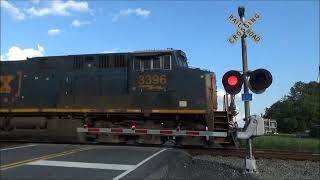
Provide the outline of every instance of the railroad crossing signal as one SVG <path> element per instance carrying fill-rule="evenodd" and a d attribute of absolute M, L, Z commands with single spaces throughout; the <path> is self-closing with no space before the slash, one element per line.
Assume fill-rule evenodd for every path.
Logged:
<path fill-rule="evenodd" d="M 263 93 L 272 83 L 272 76 L 270 72 L 268 70 L 264 69 L 257 69 L 253 71 L 248 73 L 249 77 L 249 81 L 248 86 L 249 84 L 249 89 L 254 93 L 259 94 Z M 228 94 L 235 95 L 239 93 L 241 91 L 243 83 L 243 76 L 244 75 L 239 72 L 234 70 L 229 70 L 231 71 L 226 72 L 223 77 L 222 79 L 222 83 L 225 89 Z M 243 101 L 251 101 L 253 96 L 249 93 L 245 93 L 241 96 L 243 96 Z"/>
<path fill-rule="evenodd" d="M 238 7 L 238 12 L 240 19 L 236 18 L 234 15 L 230 15 L 228 19 L 233 24 L 237 27 L 237 31 L 232 35 L 230 36 L 228 40 L 231 44 L 235 43 L 239 39 L 241 39 L 242 55 L 243 75 L 239 73 L 243 83 L 244 87 L 244 93 L 242 94 L 242 98 L 244 102 L 245 117 L 246 125 L 250 124 L 251 120 L 250 119 L 250 101 L 252 100 L 252 96 L 249 92 L 249 88 L 253 93 L 261 93 L 272 84 L 272 76 L 270 72 L 264 69 L 258 69 L 254 71 L 250 72 L 248 68 L 247 53 L 246 37 L 249 36 L 254 42 L 258 43 L 261 41 L 261 37 L 257 34 L 250 28 L 262 17 L 256 12 L 252 17 L 245 21 L 245 9 L 242 5 Z M 256 163 L 254 157 L 252 153 L 252 140 L 250 137 L 247 141 L 247 155 L 245 158 L 245 173 L 251 173 L 256 172 Z M 227 93 L 238 93 L 241 91 L 242 83 L 241 83 L 240 87 L 231 85 L 235 83 L 228 83 L 232 81 L 233 77 L 228 75 L 229 71 L 224 76 L 222 81 Z M 225 81 L 225 76 L 230 76 L 228 77 Z"/>
<path fill-rule="evenodd" d="M 254 42 L 259 43 L 261 39 L 261 36 L 260 36 L 254 32 L 251 28 L 261 17 L 260 14 L 256 13 L 253 16 L 246 21 L 244 22 L 240 22 L 242 21 L 233 15 L 230 15 L 228 19 L 230 23 L 234 24 L 236 26 L 237 30 L 236 32 L 229 37 L 228 41 L 232 44 L 234 43 L 244 35 L 246 35 L 250 37 Z"/>

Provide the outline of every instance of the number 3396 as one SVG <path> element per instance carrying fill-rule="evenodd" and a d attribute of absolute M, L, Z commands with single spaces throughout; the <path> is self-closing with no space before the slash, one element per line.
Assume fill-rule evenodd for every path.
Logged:
<path fill-rule="evenodd" d="M 159 75 L 156 74 L 152 75 L 139 75 L 138 80 L 138 84 L 141 85 L 165 85 L 167 83 L 167 79 L 166 75 Z"/>

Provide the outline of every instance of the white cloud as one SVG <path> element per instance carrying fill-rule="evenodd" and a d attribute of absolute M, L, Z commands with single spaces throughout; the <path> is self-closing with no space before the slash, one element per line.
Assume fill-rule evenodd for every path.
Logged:
<path fill-rule="evenodd" d="M 244 112 L 239 112 L 237 116 L 236 115 L 235 119 L 238 125 L 238 127 L 243 127 L 245 123 L 245 121 L 243 120 L 245 117 L 245 116 Z"/>
<path fill-rule="evenodd" d="M 239 112 L 235 119 L 237 122 L 239 127 L 243 127 L 245 123 L 243 120 L 245 116 L 244 111 L 243 109 L 239 109 L 240 105 L 241 107 L 243 106 L 243 102 L 241 96 L 242 92 L 241 92 L 235 95 L 235 104 L 237 108 L 237 112 Z M 224 90 L 225 89 L 217 89 L 217 97 L 218 105 L 219 105 L 218 109 L 222 110 L 223 108 L 223 99 L 226 94 Z M 228 97 L 229 102 L 230 104 L 230 100 L 231 96 L 229 94 Z M 252 95 L 252 98 L 255 99 L 255 97 L 256 96 Z"/>
<path fill-rule="evenodd" d="M 91 23 L 88 21 L 80 21 L 77 19 L 76 19 L 72 21 L 71 25 L 74 27 L 78 27 L 89 24 Z"/>
<path fill-rule="evenodd" d="M 217 89 L 217 96 L 219 101 L 219 98 L 222 102 L 224 95 L 226 95 L 226 92 L 222 89 Z M 241 100 L 241 93 L 239 93 L 235 95 L 235 100 L 237 101 Z M 231 95 L 228 95 L 229 100 L 230 102 Z"/>
<path fill-rule="evenodd" d="M 151 11 L 146 9 L 140 8 L 133 9 L 129 8 L 127 9 L 121 10 L 116 14 L 114 16 L 112 20 L 115 21 L 116 21 L 121 17 L 123 17 L 133 15 L 144 17 L 148 17 L 151 13 Z"/>
<path fill-rule="evenodd" d="M 26 60 L 27 56 L 28 58 L 35 57 L 39 57 L 43 56 L 43 54 L 45 50 L 41 45 L 37 45 L 37 49 L 30 48 L 24 49 L 21 48 L 16 46 L 12 46 L 5 55 L 1 55 L 1 61 L 7 60 L 8 61 L 22 60 Z"/>
<path fill-rule="evenodd" d="M 34 16 L 43 16 L 52 14 L 52 12 L 49 8 L 45 8 L 37 9 L 34 7 L 32 7 L 26 10 L 26 11 L 29 15 Z"/>
<path fill-rule="evenodd" d="M 3 9 L 9 13 L 14 19 L 19 20 L 23 20 L 27 17 L 26 16 L 20 9 L 16 7 L 12 4 L 5 0 L 1 0 L 0 3 L 1 3 L 0 6 L 1 4 L 1 9 Z"/>
<path fill-rule="evenodd" d="M 134 15 L 146 17 L 150 15 L 149 14 L 152 12 L 150 11 L 145 9 L 139 8 L 133 9 L 129 8 L 125 10 L 122 10 L 120 11 L 120 15 L 124 16 L 128 16 L 133 14 Z"/>
<path fill-rule="evenodd" d="M 23 20 L 27 18 L 27 17 L 40 16 L 56 15 L 57 16 L 65 16 L 72 15 L 72 12 L 87 12 L 90 10 L 88 2 L 84 1 L 78 1 L 72 0 L 64 1 L 58 0 L 54 0 L 49 3 L 49 6 L 44 7 L 35 7 L 33 6 L 29 8 L 22 9 L 15 6 L 13 4 L 6 0 L 0 0 L 1 4 L 1 9 L 3 9 L 7 11 L 13 18 L 19 20 Z M 30 0 L 31 3 L 36 5 L 37 6 L 39 5 L 40 0 Z"/>
<path fill-rule="evenodd" d="M 226 93 L 225 92 L 223 89 L 217 89 L 217 96 L 223 98 Z"/>
<path fill-rule="evenodd" d="M 66 1 L 56 0 L 54 2 L 53 0 L 49 7 L 38 8 L 32 7 L 28 9 L 26 9 L 26 12 L 31 16 L 45 16 L 50 15 L 65 16 L 73 14 L 70 12 L 86 12 L 90 10 L 88 2 L 84 1 L 78 1 L 70 0 Z"/>
<path fill-rule="evenodd" d="M 4 61 L 5 59 L 4 60 L 4 55 L 0 55 L 0 61 Z"/>
<path fill-rule="evenodd" d="M 48 30 L 48 35 L 50 36 L 54 36 L 60 34 L 61 30 L 59 29 L 52 29 Z"/>

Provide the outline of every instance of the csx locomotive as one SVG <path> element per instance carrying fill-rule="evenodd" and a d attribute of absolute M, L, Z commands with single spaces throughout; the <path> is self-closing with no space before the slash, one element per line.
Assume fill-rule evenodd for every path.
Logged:
<path fill-rule="evenodd" d="M 55 140 L 60 141 L 71 141 L 75 140 L 120 143 L 134 140 L 139 143 L 160 144 L 170 139 L 182 144 L 193 145 L 212 141 L 230 143 L 229 135 L 220 135 L 216 137 L 207 133 L 201 136 L 202 132 L 228 133 L 231 118 L 227 111 L 217 111 L 216 78 L 214 72 L 189 67 L 185 53 L 181 50 L 168 49 L 164 50 L 140 51 L 121 53 L 91 54 L 43 57 L 36 57 L 18 61 L 1 61 L 0 114 L 1 139 Z"/>

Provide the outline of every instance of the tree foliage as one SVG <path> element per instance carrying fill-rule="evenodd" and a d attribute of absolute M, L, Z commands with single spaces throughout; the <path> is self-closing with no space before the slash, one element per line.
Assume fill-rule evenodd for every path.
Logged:
<path fill-rule="evenodd" d="M 266 118 L 276 119 L 278 124 L 278 131 L 286 133 L 293 133 L 299 131 L 311 130 L 311 134 L 315 136 L 319 134 L 318 130 L 320 125 L 320 85 L 317 81 L 313 81 L 306 83 L 300 81 L 295 83 L 293 87 L 291 87 L 289 94 L 285 96 L 280 100 L 276 102 L 270 107 L 266 109 L 264 116 Z"/>

